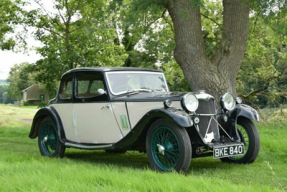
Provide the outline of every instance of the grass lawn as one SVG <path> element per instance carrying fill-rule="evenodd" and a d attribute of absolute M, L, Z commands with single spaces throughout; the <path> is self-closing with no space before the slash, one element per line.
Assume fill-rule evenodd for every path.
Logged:
<path fill-rule="evenodd" d="M 32 118 L 35 113 L 29 109 L 14 109 L 4 105 L 0 105 L 0 191 L 83 191 L 194 191 L 266 191 L 282 191 L 287 190 L 287 149 L 286 151 L 287 141 L 284 136 L 287 135 L 287 120 L 275 119 L 262 123 L 257 124 L 261 138 L 261 147 L 258 159 L 253 164 L 245 165 L 240 165 L 223 163 L 219 160 L 215 160 L 211 157 L 204 158 L 192 159 L 190 167 L 186 174 L 179 174 L 175 172 L 167 173 L 157 173 L 150 169 L 146 154 L 135 153 L 115 154 L 106 153 L 103 151 L 90 151 L 71 149 L 67 149 L 63 159 L 42 157 L 39 152 L 37 139 L 33 140 L 29 139 L 28 136 L 30 129 L 30 125 L 14 118 Z"/>
<path fill-rule="evenodd" d="M 33 109 L 38 109 L 38 106 L 21 106 L 20 108 Z"/>

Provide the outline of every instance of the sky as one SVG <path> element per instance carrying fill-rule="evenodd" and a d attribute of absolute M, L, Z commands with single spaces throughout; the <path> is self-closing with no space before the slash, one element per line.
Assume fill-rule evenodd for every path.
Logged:
<path fill-rule="evenodd" d="M 21 53 L 15 53 L 11 51 L 0 51 L 0 80 L 4 80 L 8 78 L 9 74 L 10 68 L 14 66 L 14 64 L 19 64 L 25 62 L 34 63 L 41 58 L 39 54 L 38 54 L 34 51 L 29 51 L 29 55 Z M 31 45 L 33 41 L 31 41 L 30 44 Z"/>

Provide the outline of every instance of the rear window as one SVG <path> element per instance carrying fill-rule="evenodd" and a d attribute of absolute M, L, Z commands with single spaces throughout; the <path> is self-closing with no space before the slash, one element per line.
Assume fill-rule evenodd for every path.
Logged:
<path fill-rule="evenodd" d="M 66 76 L 68 77 L 64 77 L 62 80 L 61 88 L 60 93 L 60 94 L 63 100 L 64 99 L 71 99 L 72 97 L 72 91 L 73 85 L 72 76 Z"/>

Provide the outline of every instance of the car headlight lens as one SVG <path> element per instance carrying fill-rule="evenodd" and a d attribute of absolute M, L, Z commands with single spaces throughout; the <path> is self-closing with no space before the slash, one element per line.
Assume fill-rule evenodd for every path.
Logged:
<path fill-rule="evenodd" d="M 231 110 L 235 107 L 236 101 L 234 96 L 230 93 L 225 93 L 225 94 L 221 96 L 220 100 L 220 104 L 222 108 L 227 110 Z"/>
<path fill-rule="evenodd" d="M 237 96 L 236 101 L 239 105 L 240 104 L 242 103 L 242 98 L 238 97 Z"/>
<path fill-rule="evenodd" d="M 198 106 L 198 101 L 197 97 L 193 94 L 192 93 L 188 93 L 184 95 L 181 101 L 181 102 L 183 109 L 189 112 L 195 112 L 197 110 Z"/>
<path fill-rule="evenodd" d="M 165 108 L 169 108 L 172 107 L 172 101 L 170 100 L 165 100 L 164 102 L 164 106 Z"/>

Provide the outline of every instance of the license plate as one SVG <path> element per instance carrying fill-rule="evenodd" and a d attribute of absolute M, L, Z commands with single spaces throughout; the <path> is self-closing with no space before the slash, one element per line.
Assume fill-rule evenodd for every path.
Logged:
<path fill-rule="evenodd" d="M 244 145 L 242 144 L 236 144 L 234 145 L 224 145 L 214 146 L 213 152 L 213 156 L 215 159 L 220 158 L 228 157 L 233 156 L 240 155 L 244 154 Z"/>

